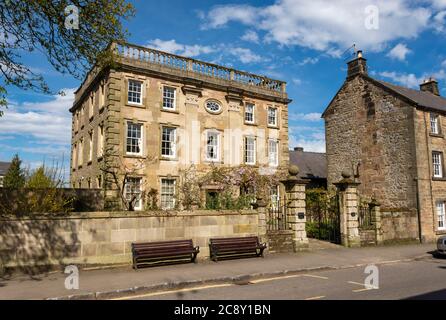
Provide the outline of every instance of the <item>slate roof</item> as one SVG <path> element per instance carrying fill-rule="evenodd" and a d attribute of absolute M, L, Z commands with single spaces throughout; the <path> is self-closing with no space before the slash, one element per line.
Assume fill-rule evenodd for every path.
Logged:
<path fill-rule="evenodd" d="M 5 175 L 11 163 L 9 162 L 0 162 L 0 175 Z"/>
<path fill-rule="evenodd" d="M 401 95 L 411 100 L 419 106 L 444 112 L 446 112 L 446 98 L 432 94 L 433 93 L 412 89 L 400 86 L 383 81 L 375 79 L 368 77 L 376 82 L 393 91 L 400 95 Z"/>
<path fill-rule="evenodd" d="M 327 178 L 327 162 L 325 153 L 308 152 L 301 150 L 289 150 L 290 162 L 291 165 L 296 165 L 299 167 L 300 171 L 298 175 L 299 178 L 305 178 L 310 179 L 314 178 L 325 179 Z"/>

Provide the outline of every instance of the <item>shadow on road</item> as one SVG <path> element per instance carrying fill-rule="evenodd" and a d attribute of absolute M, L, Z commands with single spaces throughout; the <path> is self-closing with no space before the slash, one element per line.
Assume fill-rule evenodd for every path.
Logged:
<path fill-rule="evenodd" d="M 442 290 L 435 291 L 419 295 L 407 298 L 407 299 L 404 300 L 446 300 L 446 289 L 442 289 Z"/>

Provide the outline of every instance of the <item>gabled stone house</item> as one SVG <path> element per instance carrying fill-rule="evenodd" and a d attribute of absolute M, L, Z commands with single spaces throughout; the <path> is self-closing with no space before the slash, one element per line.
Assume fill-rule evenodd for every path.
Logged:
<path fill-rule="evenodd" d="M 127 198 L 151 189 L 158 190 L 158 206 L 164 209 L 172 209 L 178 207 L 180 171 L 188 168 L 193 164 L 200 173 L 205 172 L 211 167 L 248 165 L 257 168 L 268 168 L 274 171 L 287 170 L 289 161 L 288 146 L 288 99 L 285 82 L 213 64 L 130 44 L 112 44 L 112 49 L 117 61 L 112 67 L 92 69 L 76 92 L 74 104 L 70 110 L 72 115 L 71 185 L 76 188 L 106 188 L 110 190 L 113 186 L 104 185 L 105 177 L 101 170 L 107 150 L 113 148 L 116 152 L 112 155 L 119 167 L 135 168 L 128 177 L 125 192 Z M 146 208 L 142 195 L 135 205 L 135 209 L 140 210 Z M 215 193 L 210 185 L 203 192 L 202 198 Z M 272 193 L 280 193 L 278 185 Z M 145 161 L 144 166 L 138 166 L 141 161 Z M 107 197 L 113 193 L 107 191 Z"/>
<path fill-rule="evenodd" d="M 446 149 L 446 99 L 440 96 L 437 82 L 433 79 L 427 80 L 420 85 L 420 91 L 399 86 L 375 79 L 368 75 L 366 60 L 359 50 L 357 57 L 348 63 L 348 70 L 346 80 L 322 115 L 325 120 L 328 179 L 329 187 L 341 179 L 341 173 L 347 171 L 354 175 L 358 182 L 360 195 L 367 198 L 374 198 L 381 204 L 383 235 L 384 240 L 392 241 L 396 239 L 420 239 L 424 241 L 432 241 L 440 235 L 446 233 L 445 203 L 446 199 L 446 174 L 444 160 Z"/>

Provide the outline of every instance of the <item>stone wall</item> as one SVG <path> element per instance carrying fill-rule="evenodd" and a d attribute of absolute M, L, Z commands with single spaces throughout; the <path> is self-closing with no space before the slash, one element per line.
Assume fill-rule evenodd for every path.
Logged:
<path fill-rule="evenodd" d="M 414 241 L 418 238 L 418 228 L 417 213 L 416 211 L 408 212 L 390 211 L 384 208 L 381 208 L 381 227 L 382 239 L 383 243 L 401 242 Z"/>
<path fill-rule="evenodd" d="M 37 217 L 32 219 L 0 218 L 0 266 L 17 267 L 29 267 L 33 265 L 51 265 L 68 264 L 95 265 L 121 263 L 131 264 L 131 242 L 137 242 L 170 240 L 183 239 L 192 239 L 195 245 L 200 246 L 199 260 L 209 258 L 208 242 L 210 237 L 224 237 L 258 235 L 258 215 L 256 211 L 203 211 L 188 212 L 142 212 L 138 213 L 124 212 L 113 212 L 77 213 L 69 216 Z"/>

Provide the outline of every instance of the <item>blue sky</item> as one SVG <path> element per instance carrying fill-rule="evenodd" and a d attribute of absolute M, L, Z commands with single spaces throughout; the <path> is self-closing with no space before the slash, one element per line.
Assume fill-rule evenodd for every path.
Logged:
<path fill-rule="evenodd" d="M 288 95 L 294 101 L 289 105 L 290 121 L 290 147 L 303 146 L 306 150 L 323 152 L 325 148 L 323 122 L 319 116 L 345 79 L 348 54 L 343 54 L 353 43 L 365 52 L 369 67 L 369 72 L 373 77 L 414 88 L 426 77 L 433 76 L 438 80 L 442 95 L 446 97 L 446 0 L 413 1 L 405 0 L 341 0 L 329 1 L 311 0 L 251 1 L 133 1 L 137 15 L 125 24 L 131 34 L 129 42 L 152 47 L 224 65 L 286 81 Z M 44 161 L 48 163 L 56 161 L 68 168 L 69 164 L 71 126 L 71 116 L 68 110 L 72 103 L 73 92 L 81 82 L 67 75 L 61 75 L 52 69 L 38 53 L 23 55 L 23 62 L 44 75 L 53 91 L 65 90 L 66 96 L 47 96 L 8 87 L 9 108 L 0 120 L 0 161 L 8 161 L 17 151 L 27 166 L 35 167 Z M 371 19 L 373 14 L 377 14 L 378 19 Z"/>

